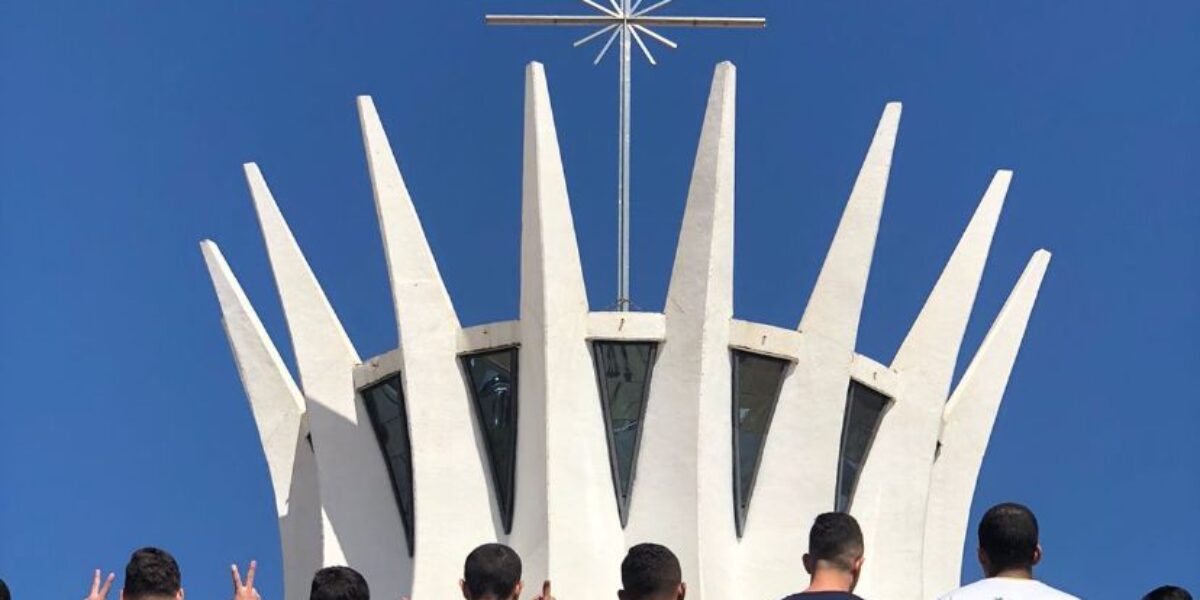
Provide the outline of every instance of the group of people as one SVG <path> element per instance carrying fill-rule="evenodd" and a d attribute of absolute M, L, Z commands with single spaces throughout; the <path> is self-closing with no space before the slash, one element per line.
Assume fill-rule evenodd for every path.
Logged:
<path fill-rule="evenodd" d="M 1037 519 L 1030 509 L 1019 504 L 1004 503 L 987 510 L 978 527 L 978 556 L 985 578 L 945 594 L 940 600 L 1078 600 L 1072 596 L 1035 579 L 1033 571 L 1042 558 Z M 819 515 L 811 527 L 808 550 L 801 561 L 810 578 L 807 588 L 783 600 L 863 600 L 853 593 L 864 567 L 865 546 L 862 531 L 852 515 L 832 512 Z M 687 588 L 678 559 L 666 546 L 645 542 L 630 548 L 620 567 L 622 587 L 617 593 L 619 600 L 685 600 Z M 490 543 L 476 548 L 466 558 L 459 587 L 464 600 L 519 600 L 525 590 L 522 578 L 522 561 L 516 552 L 504 544 Z M 124 581 L 118 600 L 184 600 L 179 565 L 168 552 L 155 548 L 144 548 L 134 552 L 126 568 Z M 370 600 L 369 585 L 361 574 L 347 566 L 321 568 L 313 577 L 310 600 Z M 254 584 L 257 565 L 251 561 L 244 580 L 236 564 L 231 567 L 233 600 L 261 600 Z M 87 600 L 106 600 L 115 580 L 115 573 L 102 579 L 101 570 L 96 570 Z M 1188 591 L 1175 586 L 1164 586 L 1147 593 L 1142 600 L 1193 600 Z M 545 581 L 534 600 L 553 600 L 550 581 Z M 0 579 L 0 600 L 12 600 L 8 589 Z"/>

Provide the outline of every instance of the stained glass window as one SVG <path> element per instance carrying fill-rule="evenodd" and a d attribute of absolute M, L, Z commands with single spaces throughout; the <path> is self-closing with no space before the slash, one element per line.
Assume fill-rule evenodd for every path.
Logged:
<path fill-rule="evenodd" d="M 496 494 L 505 533 L 511 533 L 515 491 L 518 409 L 517 395 L 518 347 L 509 347 L 502 349 L 466 355 L 462 359 L 469 381 L 478 419 L 483 432 Z"/>
<path fill-rule="evenodd" d="M 412 457 L 407 415 L 401 378 L 398 374 L 361 391 L 363 401 L 385 461 L 393 490 L 405 531 L 408 551 L 411 557 L 414 546 L 414 517 Z"/>
<path fill-rule="evenodd" d="M 658 344 L 651 342 L 596 341 L 594 345 L 595 362 L 601 394 L 603 413 L 605 418 L 614 486 L 622 525 L 626 524 L 633 483 L 652 366 Z"/>
<path fill-rule="evenodd" d="M 738 535 L 742 535 L 758 468 L 788 362 L 782 359 L 736 350 L 732 352 L 733 374 L 734 476 L 735 516 Z"/>
<path fill-rule="evenodd" d="M 838 512 L 849 512 L 857 484 L 886 407 L 890 402 L 890 398 L 856 381 L 850 382 L 842 431 L 835 508 Z"/>

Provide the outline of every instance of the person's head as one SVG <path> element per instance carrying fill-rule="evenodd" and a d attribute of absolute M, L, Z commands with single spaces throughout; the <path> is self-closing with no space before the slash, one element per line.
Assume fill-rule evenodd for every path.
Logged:
<path fill-rule="evenodd" d="M 314 575 L 310 593 L 310 600 L 369 600 L 370 595 L 368 585 L 364 577 L 354 569 L 343 566 L 321 568 Z"/>
<path fill-rule="evenodd" d="M 1143 600 L 1193 600 L 1192 596 L 1186 589 L 1171 585 L 1165 585 L 1153 590 L 1144 596 Z"/>
<path fill-rule="evenodd" d="M 686 586 L 683 582 L 680 564 L 676 556 L 666 546 L 650 543 L 644 543 L 631 547 L 621 565 L 622 590 L 617 593 L 620 600 L 683 600 L 686 593 Z"/>
<path fill-rule="evenodd" d="M 1 578 L 0 581 L 0 600 L 11 600 L 11 595 L 9 589 L 5 583 Z"/>
<path fill-rule="evenodd" d="M 864 561 L 864 542 L 862 532 L 856 520 L 847 513 L 830 512 L 819 515 L 815 520 L 809 533 L 809 548 L 803 559 L 806 571 L 815 578 L 820 574 L 840 575 L 842 580 L 848 582 L 848 588 L 844 591 L 851 591 L 857 583 Z"/>
<path fill-rule="evenodd" d="M 465 600 L 514 600 L 519 597 L 523 586 L 521 579 L 522 571 L 521 559 L 514 550 L 502 544 L 490 543 L 475 548 L 465 559 L 463 579 L 459 582 Z"/>
<path fill-rule="evenodd" d="M 158 548 L 147 547 L 138 550 L 133 553 L 126 567 L 124 585 L 121 594 L 122 600 L 181 600 L 185 597 L 181 584 L 181 573 L 176 560 L 166 551 Z"/>
<path fill-rule="evenodd" d="M 1033 513 L 1028 507 L 1015 503 L 1003 503 L 992 507 L 984 515 L 980 522 L 978 530 L 979 545 L 978 558 L 986 576 L 993 577 L 1006 572 L 1021 572 L 1031 574 L 1034 566 L 1040 562 L 1042 553 L 1039 543 L 1039 532 L 1037 520 Z"/>

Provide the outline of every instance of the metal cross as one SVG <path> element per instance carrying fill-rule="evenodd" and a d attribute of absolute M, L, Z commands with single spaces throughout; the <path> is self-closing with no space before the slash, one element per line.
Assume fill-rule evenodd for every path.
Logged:
<path fill-rule="evenodd" d="M 643 0 L 608 0 L 610 6 L 605 6 L 593 0 L 581 0 L 599 14 L 592 15 L 486 15 L 485 22 L 491 25 L 537 25 L 595 27 L 599 29 L 576 41 L 573 46 L 579 47 L 608 34 L 607 39 L 593 63 L 598 65 L 619 36 L 620 39 L 618 178 L 618 269 L 617 310 L 624 311 L 630 310 L 629 277 L 629 211 L 630 181 L 631 64 L 632 46 L 635 42 L 652 66 L 657 64 L 642 35 L 673 49 L 679 47 L 676 43 L 652 30 L 651 27 L 729 28 L 762 28 L 766 26 L 766 19 L 747 17 L 686 17 L 660 16 L 652 13 L 674 1 L 661 0 L 642 9 Z"/>

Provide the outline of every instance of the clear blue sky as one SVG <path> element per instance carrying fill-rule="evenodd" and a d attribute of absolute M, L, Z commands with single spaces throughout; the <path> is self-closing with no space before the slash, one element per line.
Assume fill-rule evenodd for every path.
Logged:
<path fill-rule="evenodd" d="M 615 64 L 590 67 L 593 51 L 572 51 L 573 30 L 487 30 L 482 13 L 527 10 L 584 11 L 571 0 L 380 2 L 38 2 L 0 2 L 0 540 L 0 573 L 21 600 L 81 597 L 93 567 L 118 570 L 137 545 L 162 544 L 181 558 L 191 598 L 221 598 L 230 561 L 259 558 L 265 597 L 281 596 L 276 530 L 267 472 L 196 243 L 204 237 L 218 240 L 286 357 L 291 351 L 239 164 L 257 160 L 362 356 L 378 355 L 397 344 L 387 280 L 354 107 L 355 94 L 374 94 L 460 316 L 470 325 L 517 315 L 522 66 L 531 59 L 547 64 L 592 307 L 605 308 L 613 298 Z M 647 310 L 661 309 L 712 66 L 725 58 L 739 64 L 736 316 L 788 327 L 796 325 L 883 103 L 902 99 L 905 111 L 859 342 L 862 353 L 889 362 L 995 168 L 1017 172 L 963 352 L 971 355 L 1026 260 L 1040 246 L 1056 252 L 980 476 L 974 518 L 989 504 L 1010 498 L 1031 504 L 1043 521 L 1046 578 L 1089 598 L 1131 598 L 1170 580 L 1200 591 L 1200 398 L 1191 380 L 1200 365 L 1200 193 L 1200 4 L 1193 1 L 850 2 L 843 0 L 678 0 L 670 12 L 764 13 L 772 22 L 765 32 L 679 32 L 680 52 L 659 51 L 661 67 L 635 66 L 634 300 Z"/>

